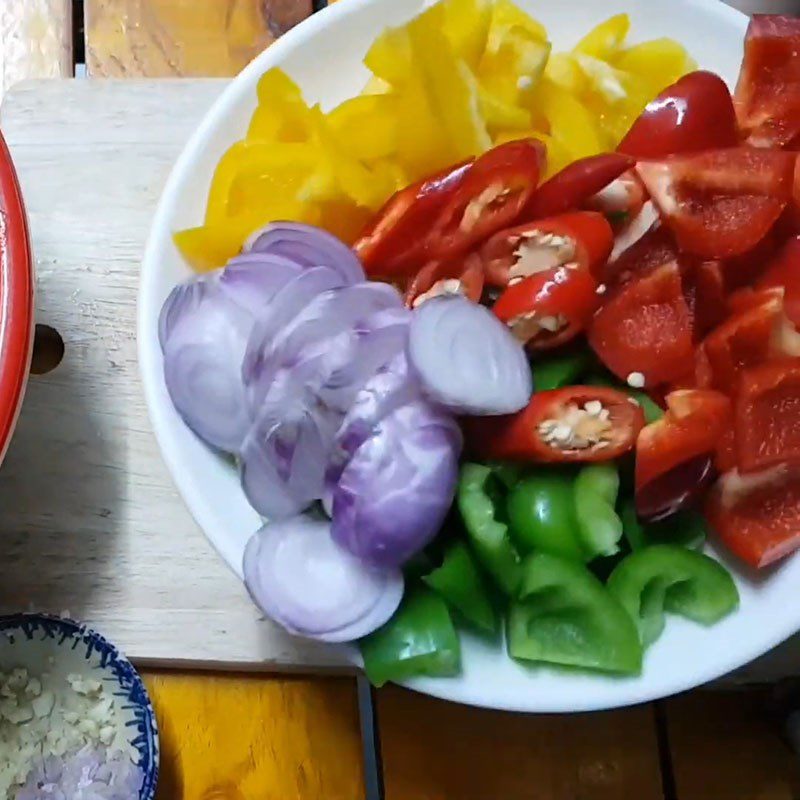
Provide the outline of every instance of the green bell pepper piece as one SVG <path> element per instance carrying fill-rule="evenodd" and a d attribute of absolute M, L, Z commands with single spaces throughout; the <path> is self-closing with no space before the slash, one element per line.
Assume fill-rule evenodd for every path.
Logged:
<path fill-rule="evenodd" d="M 583 565 L 544 553 L 535 553 L 527 558 L 523 565 L 523 578 L 518 599 L 510 607 L 507 632 L 509 654 L 513 658 L 566 665 L 618 673 L 637 674 L 641 671 L 642 650 L 636 628 L 625 609 Z"/>
<path fill-rule="evenodd" d="M 522 465 L 509 462 L 492 462 L 488 464 L 493 474 L 499 481 L 505 489 L 511 489 L 519 482 L 525 473 L 525 469 Z"/>
<path fill-rule="evenodd" d="M 533 381 L 536 392 L 556 389 L 575 384 L 580 376 L 584 374 L 590 366 L 593 360 L 590 352 L 584 349 L 563 355 L 537 361 L 532 364 Z"/>
<path fill-rule="evenodd" d="M 620 482 L 617 467 L 612 463 L 598 463 L 587 465 L 580 470 L 574 482 L 574 500 L 578 534 L 584 550 L 590 557 L 614 555 L 619 549 L 618 543 L 622 535 L 623 525 L 615 509 Z"/>
<path fill-rule="evenodd" d="M 397 612 L 386 624 L 359 642 L 366 674 L 372 684 L 379 687 L 390 681 L 400 681 L 416 676 L 448 677 L 458 674 L 460 667 L 460 643 L 445 603 L 437 594 L 420 587 L 408 591 Z"/>
<path fill-rule="evenodd" d="M 665 625 L 664 612 L 668 611 L 707 625 L 713 624 L 736 608 L 738 604 L 738 591 L 730 575 L 722 565 L 706 555 L 673 545 L 660 544 L 632 552 L 615 568 L 607 583 L 608 589 L 620 602 L 637 625 L 642 643 L 646 647 L 657 639 Z"/>
<path fill-rule="evenodd" d="M 457 495 L 457 503 L 463 519 L 465 528 L 475 556 L 502 591 L 509 595 L 516 593 L 521 577 L 521 556 L 511 539 L 507 525 L 497 517 L 501 500 L 493 489 L 494 475 L 491 467 L 474 463 L 466 463 L 462 465 Z"/>
<path fill-rule="evenodd" d="M 626 393 L 635 400 L 641 407 L 643 411 L 646 424 L 658 421 L 664 416 L 665 411 L 648 395 L 645 392 L 634 389 L 616 380 L 601 374 L 594 374 L 586 380 L 586 385 L 603 386 L 611 387 Z"/>
<path fill-rule="evenodd" d="M 450 607 L 458 612 L 469 622 L 479 629 L 491 634 L 497 631 L 497 616 L 483 579 L 467 546 L 462 542 L 454 542 L 446 550 L 442 565 L 422 578 L 423 582 L 438 593 Z"/>
<path fill-rule="evenodd" d="M 700 549 L 706 540 L 707 532 L 707 523 L 701 513 L 691 510 L 682 510 L 661 521 L 644 523 L 636 513 L 634 500 L 630 498 L 623 503 L 620 513 L 625 537 L 631 549 L 635 551 L 654 544 L 672 544 L 695 550 Z"/>
<path fill-rule="evenodd" d="M 512 489 L 508 496 L 506 507 L 511 535 L 519 550 L 526 555 L 534 550 L 582 562 L 588 560 L 578 539 L 577 524 L 574 506 L 574 480 L 571 472 L 550 467 L 531 472 Z"/>

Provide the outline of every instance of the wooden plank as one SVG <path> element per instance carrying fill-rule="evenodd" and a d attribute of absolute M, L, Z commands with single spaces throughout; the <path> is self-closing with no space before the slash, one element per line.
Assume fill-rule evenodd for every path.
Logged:
<path fill-rule="evenodd" d="M 354 679 L 282 680 L 240 675 L 203 674 L 194 676 L 165 672 L 149 672 L 144 675 L 158 718 L 161 747 L 161 768 L 157 800 L 244 800 L 248 798 L 296 798 L 302 800 L 318 798 L 352 800 L 363 796 L 363 777 L 358 712 Z"/>
<path fill-rule="evenodd" d="M 0 5 L 0 101 L 7 89 L 19 81 L 30 78 L 46 78 L 71 76 L 73 71 L 72 48 L 72 17 L 70 0 L 1 0 Z"/>
<path fill-rule="evenodd" d="M 664 706 L 676 793 L 678 800 L 792 800 L 800 796 L 800 763 L 781 739 L 778 724 L 767 715 L 765 692 L 751 690 L 731 692 L 695 692 L 666 701 Z"/>
<path fill-rule="evenodd" d="M 506 800 L 564 800 L 568 798 L 590 798 L 594 800 L 619 800 L 624 797 L 639 800 L 662 800 L 658 750 L 651 706 L 646 706 L 607 713 L 568 715 L 519 715 L 450 704 L 390 686 L 376 693 L 387 800 L 487 800 L 491 797 Z"/>
<path fill-rule="evenodd" d="M 136 76 L 153 77 L 176 76 L 232 76 L 239 72 L 251 59 L 282 34 L 312 13 L 311 0 L 85 0 L 87 71 L 90 76 Z"/>
<path fill-rule="evenodd" d="M 136 347 L 136 301 L 141 258 L 154 209 L 167 175 L 185 141 L 226 81 L 106 81 L 68 80 L 29 82 L 12 89 L 3 105 L 0 122 L 16 163 L 29 216 L 38 276 L 36 319 L 57 329 L 65 342 L 64 361 L 52 372 L 31 378 L 19 424 L 0 475 L 0 608 L 11 611 L 31 606 L 57 613 L 65 609 L 103 631 L 132 657 L 141 661 L 258 668 L 315 670 L 348 664 L 342 649 L 293 638 L 259 615 L 238 578 L 222 562 L 190 516 L 163 463 L 148 418 L 139 377 Z"/>

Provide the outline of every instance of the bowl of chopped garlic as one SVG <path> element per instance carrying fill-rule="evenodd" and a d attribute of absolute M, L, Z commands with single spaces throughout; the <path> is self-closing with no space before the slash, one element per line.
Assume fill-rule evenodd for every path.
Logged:
<path fill-rule="evenodd" d="M 153 800 L 158 776 L 158 735 L 155 715 L 142 680 L 130 662 L 107 640 L 78 622 L 60 617 L 29 613 L 0 617 L 0 752 L 10 756 L 0 760 L 0 796 L 12 800 L 43 800 L 59 796 L 75 800 L 92 797 L 107 800 Z"/>

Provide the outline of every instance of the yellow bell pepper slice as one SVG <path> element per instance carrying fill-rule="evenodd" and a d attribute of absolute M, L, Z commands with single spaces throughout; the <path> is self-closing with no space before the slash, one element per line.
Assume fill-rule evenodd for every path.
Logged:
<path fill-rule="evenodd" d="M 597 94 L 607 103 L 611 105 L 624 101 L 628 98 L 629 94 L 626 84 L 627 75 L 604 61 L 578 52 L 575 56 L 575 61 L 587 80 L 587 89 Z"/>
<path fill-rule="evenodd" d="M 279 186 L 288 184 L 294 187 L 319 165 L 320 157 L 313 146 L 302 143 L 271 143 L 240 141 L 230 147 L 219 161 L 212 179 L 208 200 L 205 221 L 209 223 L 216 223 L 232 214 L 229 206 L 232 187 L 238 181 L 250 179 L 255 181 L 270 182 Z"/>
<path fill-rule="evenodd" d="M 477 66 L 486 46 L 493 6 L 491 0 L 441 0 L 444 13 L 442 31 L 452 47 L 454 54 L 474 70 Z"/>
<path fill-rule="evenodd" d="M 258 141 L 278 141 L 297 142 L 307 140 L 310 130 L 309 108 L 303 99 L 301 91 L 295 82 L 280 68 L 273 68 L 264 74 L 258 83 L 257 92 L 259 104 L 251 120 L 247 135 L 247 140 Z"/>
<path fill-rule="evenodd" d="M 617 69 L 631 73 L 641 80 L 653 96 L 657 94 L 663 89 L 697 67 L 696 63 L 681 44 L 669 38 L 661 38 L 636 45 L 620 52 L 613 62 Z"/>
<path fill-rule="evenodd" d="M 409 31 L 415 63 L 420 69 L 431 107 L 438 118 L 452 147 L 455 161 L 479 155 L 491 147 L 491 141 L 479 105 L 477 84 L 466 64 L 455 57 L 452 48 L 442 32 L 420 18 L 411 23 Z"/>
<path fill-rule="evenodd" d="M 565 91 L 576 95 L 585 90 L 587 81 L 574 56 L 569 53 L 551 53 L 544 70 L 544 75 L 553 83 Z"/>
<path fill-rule="evenodd" d="M 543 80 L 537 95 L 538 103 L 550 126 L 550 136 L 561 146 L 571 154 L 573 160 L 598 153 L 603 151 L 604 147 L 597 128 L 594 116 L 584 104 L 570 94 L 565 93 L 548 81 Z"/>
<path fill-rule="evenodd" d="M 478 85 L 478 97 L 480 110 L 490 131 L 504 130 L 509 131 L 526 131 L 531 129 L 532 125 L 531 114 L 529 110 L 516 105 L 506 103 L 497 95 Z"/>
<path fill-rule="evenodd" d="M 397 148 L 396 97 L 388 94 L 358 96 L 345 101 L 327 114 L 327 121 L 333 135 L 347 152 L 353 156 L 368 161 L 385 158 L 395 153 Z"/>
<path fill-rule="evenodd" d="M 518 29 L 522 32 L 529 34 L 530 38 L 543 42 L 547 42 L 547 32 L 544 26 L 509 0 L 495 0 L 492 12 L 486 46 L 486 54 L 497 55 L 503 47 L 509 32 L 514 29 Z"/>
<path fill-rule="evenodd" d="M 622 47 L 630 28 L 630 19 L 628 15 L 623 13 L 611 17 L 598 25 L 582 38 L 574 48 L 574 52 L 579 53 L 607 61 L 614 57 Z"/>
<path fill-rule="evenodd" d="M 412 53 L 407 28 L 387 28 L 378 36 L 370 47 L 363 61 L 366 67 L 378 78 L 394 86 L 403 86 L 407 80 L 412 64 Z"/>

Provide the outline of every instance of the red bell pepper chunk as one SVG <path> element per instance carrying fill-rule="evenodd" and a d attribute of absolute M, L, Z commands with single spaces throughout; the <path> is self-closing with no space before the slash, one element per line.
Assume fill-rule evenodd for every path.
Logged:
<path fill-rule="evenodd" d="M 521 214 L 522 219 L 538 219 L 579 209 L 588 199 L 605 188 L 626 171 L 634 166 L 634 160 L 628 156 L 618 153 L 604 153 L 581 159 L 570 164 L 551 177 L 534 192 Z"/>
<path fill-rule="evenodd" d="M 673 261 L 636 276 L 607 294 L 604 304 L 595 315 L 588 332 L 589 343 L 606 367 L 621 379 L 650 386 L 671 381 L 682 376 L 691 362 L 694 351 L 689 311 L 683 294 L 680 271 L 677 262 Z"/>
<path fill-rule="evenodd" d="M 785 317 L 781 290 L 772 289 L 763 291 L 741 290 L 729 297 L 729 305 L 733 314 L 709 334 L 698 349 L 696 358 L 698 385 L 711 387 L 724 391 L 731 391 L 735 386 L 739 371 L 743 368 L 760 364 L 772 358 L 800 355 L 800 336 Z"/>
<path fill-rule="evenodd" d="M 796 325 L 800 325 L 800 236 L 796 236 L 788 241 L 769 266 L 757 285 L 761 288 L 783 287 L 784 291 L 784 310 L 790 321 Z"/>
<path fill-rule="evenodd" d="M 436 173 L 397 192 L 387 201 L 353 246 L 369 276 L 386 278 L 408 275 L 409 271 L 419 267 L 424 238 L 431 228 L 436 215 L 453 196 L 463 181 L 472 162 L 465 162 Z"/>
<path fill-rule="evenodd" d="M 548 350 L 570 341 L 585 329 L 599 303 L 597 283 L 588 270 L 573 266 L 561 266 L 540 272 L 508 286 L 496 302 L 492 310 L 500 320 L 506 323 L 516 338 L 522 342 L 531 350 Z"/>
<path fill-rule="evenodd" d="M 705 71 L 695 71 L 684 76 L 664 90 L 646 106 L 618 147 L 618 151 L 639 159 L 662 158 L 669 155 L 715 148 L 732 147 L 738 144 L 738 134 L 732 97 L 724 81 L 716 74 Z"/>
<path fill-rule="evenodd" d="M 769 468 L 781 463 L 800 462 L 800 358 L 791 358 L 772 361 L 744 369 L 740 373 L 735 400 L 735 441 L 738 469 L 740 473 L 750 473 Z"/>
<path fill-rule="evenodd" d="M 789 143 L 800 131 L 800 35 L 800 20 L 796 17 L 757 14 L 752 17 L 746 33 L 743 60 L 734 98 L 739 125 L 748 137 L 748 143 L 757 147 L 780 147 Z"/>
<path fill-rule="evenodd" d="M 651 228 L 629 247 L 620 254 L 616 260 L 607 262 L 602 269 L 602 281 L 610 286 L 627 282 L 633 277 L 644 274 L 654 268 L 678 260 L 679 254 L 672 235 L 666 227 L 660 226 Z"/>
<path fill-rule="evenodd" d="M 792 197 L 796 158 L 794 154 L 743 147 L 708 151 L 680 156 L 671 156 L 660 161 L 642 161 L 637 164 L 637 171 L 661 213 L 663 222 L 671 229 L 682 251 L 705 258 L 722 258 L 742 254 L 756 246 L 768 233 Z"/>
<path fill-rule="evenodd" d="M 535 393 L 526 408 L 513 415 L 498 417 L 477 417 L 468 419 L 465 424 L 468 448 L 480 458 L 542 463 L 589 462 L 611 460 L 633 449 L 637 436 L 645 423 L 642 408 L 625 393 L 608 387 L 572 386 L 565 388 Z"/>
<path fill-rule="evenodd" d="M 537 186 L 545 156 L 542 144 L 532 138 L 502 144 L 485 153 L 474 162 L 458 189 L 439 212 L 425 241 L 426 251 L 432 259 L 450 259 L 466 252 L 495 233 L 514 224 Z"/>
<path fill-rule="evenodd" d="M 783 464 L 749 475 L 741 475 L 734 469 L 720 477 L 707 499 L 704 509 L 707 520 L 725 546 L 746 563 L 755 568 L 762 568 L 786 556 L 800 547 L 800 469 Z"/>
<path fill-rule="evenodd" d="M 503 288 L 513 279 L 518 280 L 555 267 L 568 264 L 576 265 L 583 270 L 596 274 L 609 255 L 613 244 L 613 234 L 607 220 L 599 213 L 587 211 L 578 211 L 519 225 L 495 234 L 481 247 L 481 255 L 488 283 Z"/>
<path fill-rule="evenodd" d="M 693 503 L 713 476 L 712 466 L 718 441 L 724 430 L 730 427 L 731 409 L 730 399 L 716 391 L 691 389 L 673 392 L 666 396 L 667 411 L 662 419 L 648 425 L 640 432 L 636 445 L 635 484 L 635 500 L 638 513 L 645 518 L 657 519 L 666 516 Z"/>
<path fill-rule="evenodd" d="M 484 275 L 481 262 L 477 254 L 472 254 L 463 259 L 458 259 L 448 262 L 430 261 L 412 278 L 405 292 L 405 303 L 410 308 L 415 307 L 428 299 L 443 294 L 462 294 L 476 303 L 480 301 L 484 285 Z"/>
<path fill-rule="evenodd" d="M 692 326 L 695 339 L 701 338 L 722 321 L 727 315 L 725 278 L 722 265 L 719 261 L 713 260 L 687 264 L 684 291 L 692 319 Z"/>
<path fill-rule="evenodd" d="M 715 459 L 715 467 L 720 474 L 736 469 L 737 465 L 737 460 L 735 436 L 735 430 L 732 424 L 727 429 L 723 431 L 716 448 Z"/>

